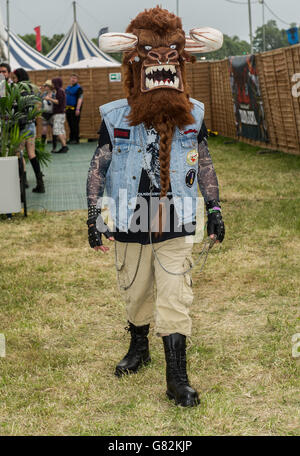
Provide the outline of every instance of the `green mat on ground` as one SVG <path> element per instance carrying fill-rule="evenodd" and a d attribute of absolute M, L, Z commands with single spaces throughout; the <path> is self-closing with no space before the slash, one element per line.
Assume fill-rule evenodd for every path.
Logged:
<path fill-rule="evenodd" d="M 68 153 L 60 154 L 52 154 L 52 160 L 48 167 L 43 168 L 44 179 L 46 192 L 43 194 L 37 194 L 32 192 L 32 188 L 36 185 L 34 173 L 29 162 L 26 166 L 29 186 L 26 192 L 28 210 L 62 211 L 83 209 L 87 209 L 86 196 L 86 181 L 90 162 L 97 145 L 95 141 L 76 145 L 70 145 Z M 51 145 L 47 145 L 47 149 L 51 150 Z"/>

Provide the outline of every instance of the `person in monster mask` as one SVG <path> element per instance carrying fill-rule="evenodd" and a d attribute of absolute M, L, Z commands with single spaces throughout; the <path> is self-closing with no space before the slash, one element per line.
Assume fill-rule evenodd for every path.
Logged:
<path fill-rule="evenodd" d="M 189 407 L 198 405 L 200 401 L 197 391 L 190 385 L 186 370 L 186 337 L 191 335 L 191 320 L 188 309 L 193 299 L 191 280 L 189 273 L 195 231 L 196 205 L 199 187 L 206 204 L 208 219 L 208 235 L 221 243 L 225 233 L 219 198 L 218 182 L 207 145 L 207 132 L 204 122 L 204 107 L 202 103 L 189 97 L 184 63 L 194 59 L 188 51 L 209 52 L 222 46 L 222 34 L 216 30 L 208 28 L 190 30 L 190 37 L 185 36 L 180 18 L 158 6 L 140 13 L 130 24 L 125 33 L 110 33 L 100 36 L 100 47 L 107 52 L 124 51 L 123 65 L 124 87 L 127 98 L 115 101 L 100 107 L 102 120 L 98 145 L 90 164 L 87 183 L 88 213 L 88 234 L 90 246 L 97 251 L 107 252 L 109 248 L 102 243 L 102 234 L 115 243 L 117 273 L 121 290 L 127 305 L 126 310 L 131 339 L 128 352 L 116 366 L 115 375 L 119 377 L 136 372 L 144 365 L 151 361 L 148 340 L 149 326 L 153 323 L 155 333 L 163 339 L 166 363 L 167 396 L 181 406 Z M 101 215 L 102 197 L 106 188 L 109 207 L 114 223 L 113 231 L 109 230 Z"/>

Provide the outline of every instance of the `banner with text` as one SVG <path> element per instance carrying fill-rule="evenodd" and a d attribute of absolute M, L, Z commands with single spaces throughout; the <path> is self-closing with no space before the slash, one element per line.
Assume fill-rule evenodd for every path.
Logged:
<path fill-rule="evenodd" d="M 232 90 L 236 122 L 237 136 L 259 141 L 268 142 L 268 135 L 263 106 L 256 66 L 255 55 L 244 55 L 246 56 L 229 57 L 229 63 L 230 81 Z"/>

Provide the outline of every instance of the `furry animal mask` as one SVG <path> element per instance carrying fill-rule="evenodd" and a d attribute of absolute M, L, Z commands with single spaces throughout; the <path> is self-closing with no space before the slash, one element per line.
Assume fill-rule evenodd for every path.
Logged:
<path fill-rule="evenodd" d="M 195 28 L 190 31 L 190 36 L 185 36 L 180 18 L 164 9 L 157 7 L 142 12 L 132 20 L 125 33 L 107 33 L 100 36 L 99 41 L 99 47 L 106 52 L 124 52 L 123 65 L 124 88 L 131 109 L 128 119 L 130 125 L 137 125 L 143 122 L 148 129 L 152 125 L 160 135 L 160 164 L 161 198 L 167 194 L 170 182 L 169 173 L 171 144 L 175 127 L 181 128 L 194 122 L 191 112 L 192 104 L 189 99 L 185 68 L 185 61 L 194 61 L 195 59 L 188 51 L 200 53 L 208 52 L 219 49 L 222 45 L 223 37 L 219 31 L 209 28 Z"/>
<path fill-rule="evenodd" d="M 159 110 L 165 109 L 167 117 L 171 117 L 173 121 L 178 127 L 182 127 L 192 119 L 180 116 L 178 104 L 182 103 L 181 109 L 183 108 L 191 110 L 191 105 L 187 105 L 188 93 L 185 71 L 185 61 L 194 61 L 195 59 L 188 51 L 201 53 L 219 49 L 223 42 L 223 36 L 219 31 L 207 27 L 203 28 L 195 28 L 190 31 L 190 36 L 185 36 L 180 18 L 159 6 L 139 13 L 136 18 L 132 20 L 125 33 L 109 33 L 101 35 L 99 39 L 99 47 L 107 52 L 124 52 L 123 64 L 124 86 L 127 98 L 132 110 L 129 120 L 133 126 L 143 122 L 147 125 L 152 124 L 158 108 L 155 102 L 159 103 Z M 186 96 L 179 97 L 180 92 Z"/>

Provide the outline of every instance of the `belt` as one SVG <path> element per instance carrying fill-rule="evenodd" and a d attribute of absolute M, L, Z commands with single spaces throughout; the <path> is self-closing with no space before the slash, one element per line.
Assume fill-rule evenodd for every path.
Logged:
<path fill-rule="evenodd" d="M 67 109 L 74 110 L 75 110 L 75 106 L 66 106 L 66 111 Z"/>

